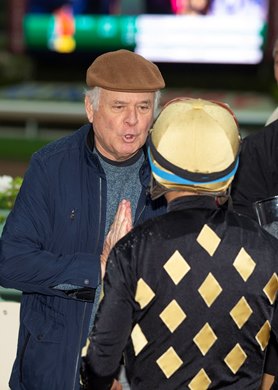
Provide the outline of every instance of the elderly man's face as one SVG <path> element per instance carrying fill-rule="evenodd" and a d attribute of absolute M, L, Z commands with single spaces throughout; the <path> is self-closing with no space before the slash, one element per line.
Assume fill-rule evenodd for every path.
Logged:
<path fill-rule="evenodd" d="M 95 138 L 95 146 L 101 154 L 111 160 L 122 161 L 129 159 L 142 147 L 146 140 L 148 132 L 153 120 L 154 104 L 154 92 L 137 93 L 119 92 L 101 89 L 99 105 L 98 111 L 94 110 L 87 96 L 85 101 L 87 114 L 89 121 L 93 123 Z"/>

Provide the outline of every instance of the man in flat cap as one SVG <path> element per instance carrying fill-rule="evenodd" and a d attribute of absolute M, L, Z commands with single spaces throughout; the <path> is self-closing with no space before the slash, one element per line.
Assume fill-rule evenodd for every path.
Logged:
<path fill-rule="evenodd" d="M 17 354 L 10 380 L 10 387 L 14 390 L 79 390 L 80 355 L 92 325 L 100 293 L 101 277 L 101 267 L 115 242 L 129 231 L 131 227 L 165 211 L 164 201 L 152 201 L 147 190 L 150 178 L 150 169 L 146 156 L 144 145 L 159 102 L 159 90 L 164 87 L 164 80 L 157 66 L 135 53 L 125 50 L 106 53 L 96 58 L 87 71 L 87 90 L 85 98 L 85 107 L 89 123 L 70 135 L 49 144 L 33 154 L 14 208 L 7 220 L 0 243 L 0 286 L 22 290 L 20 325 Z M 115 382 L 117 388 L 122 387 Z"/>
<path fill-rule="evenodd" d="M 259 224 L 249 218 L 234 212 L 222 202 L 229 200 L 229 189 L 237 170 L 240 141 L 237 123 L 231 110 L 223 103 L 191 98 L 180 98 L 170 102 L 163 108 L 150 133 L 148 154 L 153 176 L 151 192 L 153 198 L 166 197 L 169 211 L 136 227 L 118 242 L 109 255 L 104 282 L 104 293 L 90 338 L 88 351 L 83 361 L 82 377 L 86 390 L 109 390 L 119 366 L 123 352 L 132 390 L 189 390 L 225 389 L 234 390 L 259 389 L 271 326 L 275 328 L 273 317 L 277 311 L 275 302 L 278 285 L 277 272 L 277 259 L 278 241 L 261 228 Z"/>

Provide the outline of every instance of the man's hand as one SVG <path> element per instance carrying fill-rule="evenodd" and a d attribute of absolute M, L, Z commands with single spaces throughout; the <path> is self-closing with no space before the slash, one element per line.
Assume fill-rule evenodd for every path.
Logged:
<path fill-rule="evenodd" d="M 114 245 L 132 229 L 132 219 L 131 206 L 130 201 L 122 200 L 119 204 L 114 220 L 107 235 L 104 243 L 103 250 L 101 257 L 101 269 L 102 279 L 104 276 L 106 267 L 106 263 L 110 252 Z"/>
<path fill-rule="evenodd" d="M 261 386 L 260 386 L 259 390 L 267 390 L 271 389 L 271 387 L 274 381 L 275 377 L 272 375 L 265 373 L 264 374 L 262 380 Z"/>
<path fill-rule="evenodd" d="M 122 386 L 120 382 L 115 379 L 112 386 L 110 390 L 122 390 Z"/>
<path fill-rule="evenodd" d="M 91 371 L 88 362 L 88 358 L 89 357 L 85 356 L 81 358 L 80 379 L 80 389 L 83 390 L 97 390 L 101 389 L 112 390 L 122 390 L 122 386 L 120 382 L 118 380 L 114 379 L 107 380 L 103 379 L 100 377 L 94 376 Z"/>

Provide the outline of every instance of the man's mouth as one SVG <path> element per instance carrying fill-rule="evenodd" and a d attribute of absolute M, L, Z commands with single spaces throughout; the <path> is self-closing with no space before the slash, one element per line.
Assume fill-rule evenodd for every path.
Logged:
<path fill-rule="evenodd" d="M 133 142 L 136 137 L 134 134 L 127 134 L 123 136 L 123 137 L 126 143 L 127 142 Z"/>

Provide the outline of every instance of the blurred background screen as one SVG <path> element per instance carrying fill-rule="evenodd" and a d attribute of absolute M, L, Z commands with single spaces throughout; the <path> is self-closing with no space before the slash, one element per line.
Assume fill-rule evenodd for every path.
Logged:
<path fill-rule="evenodd" d="M 97 56 L 107 51 L 125 48 L 142 55 L 158 65 L 165 79 L 166 87 L 162 92 L 162 104 L 178 96 L 187 96 L 224 101 L 235 111 L 241 128 L 242 137 L 261 128 L 278 104 L 278 88 L 274 75 L 272 50 L 274 42 L 278 35 L 278 0 L 0 0 L 0 159 L 7 158 L 28 159 L 32 152 L 39 147 L 37 140 L 41 143 L 73 131 L 87 121 L 83 104 L 86 70 Z M 0 162 L 1 172 L 7 172 L 7 166 Z M 28 145 L 33 145 L 23 154 L 23 145 Z M 14 144 L 18 140 L 18 149 Z"/>
<path fill-rule="evenodd" d="M 269 5 L 268 0 L 203 0 L 199 1 L 179 0 L 128 0 L 124 1 L 110 0 L 93 1 L 89 0 L 28 0 L 24 11 L 23 30 L 23 43 L 27 51 L 52 51 L 60 53 L 89 52 L 99 52 L 124 48 L 134 51 L 155 62 L 170 63 L 248 64 L 259 64 L 262 60 L 266 42 L 268 27 L 268 13 Z"/>

